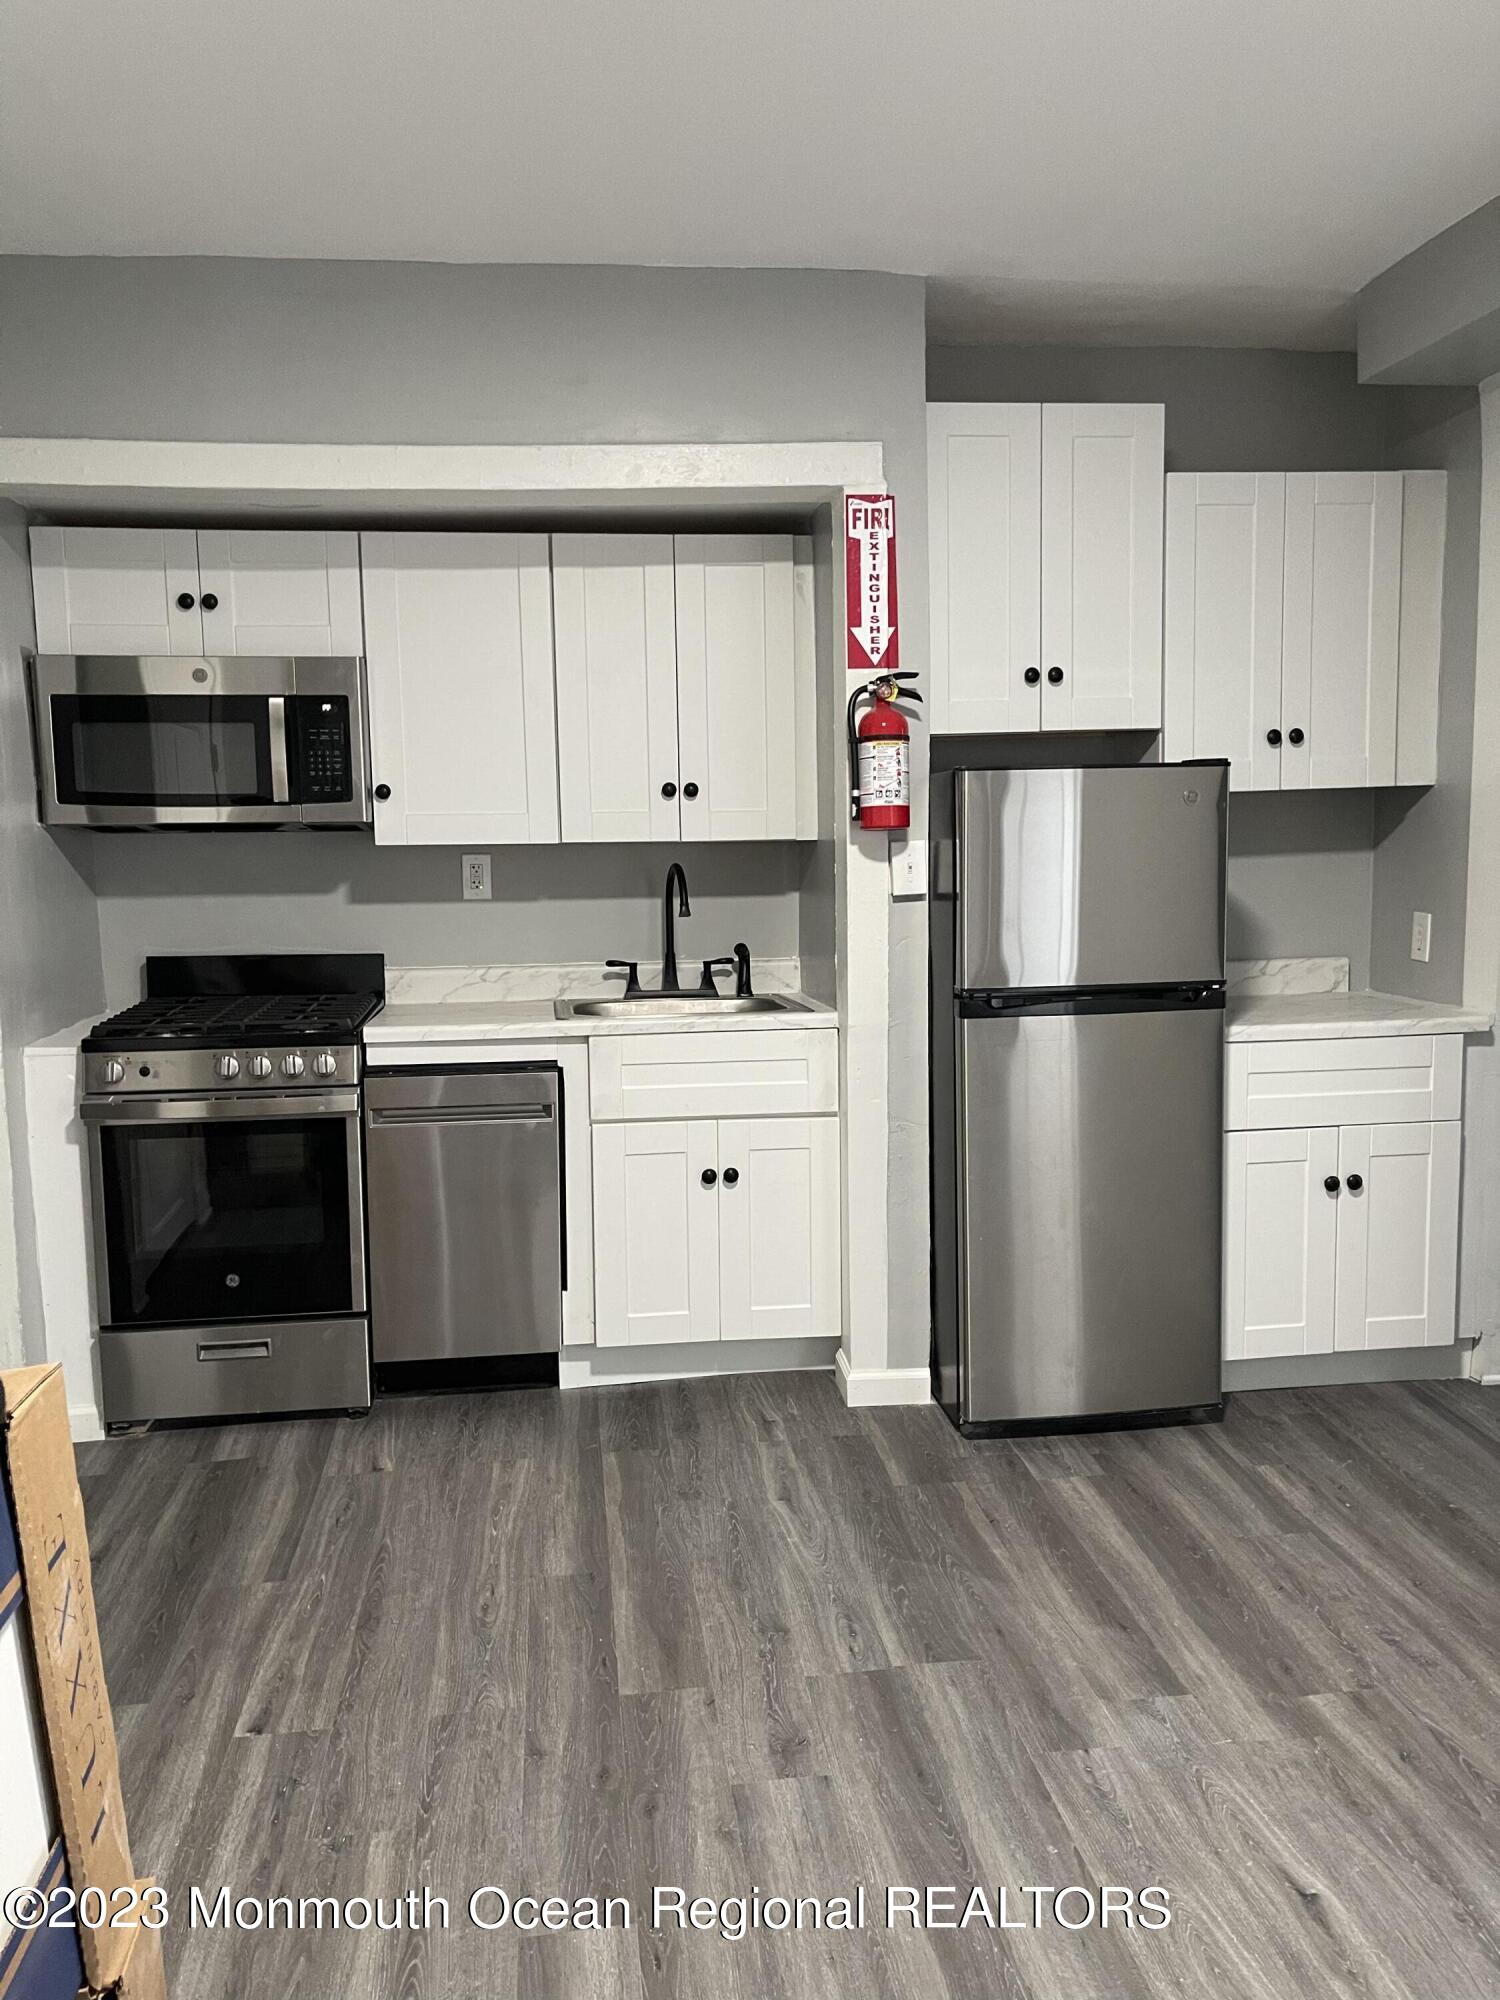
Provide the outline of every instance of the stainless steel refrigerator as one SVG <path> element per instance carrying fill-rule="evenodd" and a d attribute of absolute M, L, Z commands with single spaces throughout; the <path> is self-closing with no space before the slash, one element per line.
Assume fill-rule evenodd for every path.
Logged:
<path fill-rule="evenodd" d="M 1043 770 L 962 770 L 933 777 L 932 1028 L 934 1394 L 966 1435 L 998 1435 L 1211 1419 L 1222 1414 L 1220 1343 L 1224 907 L 1227 765 L 1210 763 Z"/>

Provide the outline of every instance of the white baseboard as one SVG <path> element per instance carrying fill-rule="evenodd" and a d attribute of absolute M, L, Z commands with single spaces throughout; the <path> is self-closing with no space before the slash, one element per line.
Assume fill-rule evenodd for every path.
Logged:
<path fill-rule="evenodd" d="M 589 1387 L 792 1370 L 830 1370 L 834 1364 L 837 1336 L 752 1341 L 691 1343 L 644 1347 L 575 1346 L 563 1349 L 559 1359 L 559 1387 L 565 1390 Z"/>
<path fill-rule="evenodd" d="M 68 1410 L 70 1433 L 74 1443 L 98 1441 L 105 1437 L 106 1433 L 99 1410 L 96 1404 L 91 1401 L 86 1403 L 69 1403 Z"/>
<path fill-rule="evenodd" d="M 929 1368 L 924 1367 L 897 1369 L 852 1369 L 841 1347 L 836 1362 L 838 1384 L 846 1406 L 852 1408 L 919 1405 L 931 1402 L 931 1381 Z"/>

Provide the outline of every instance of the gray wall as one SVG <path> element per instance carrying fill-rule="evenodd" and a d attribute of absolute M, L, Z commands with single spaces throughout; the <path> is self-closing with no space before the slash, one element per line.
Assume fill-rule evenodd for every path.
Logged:
<path fill-rule="evenodd" d="M 41 1359 L 40 1298 L 34 1248 L 33 1206 L 27 1157 L 22 1054 L 27 1042 L 68 1025 L 98 1007 L 103 997 L 98 922 L 87 872 L 91 847 L 87 836 L 50 834 L 37 824 L 28 716 L 21 653 L 34 640 L 24 524 L 18 509 L 0 502 L 0 1054 L 6 1122 L 0 1153 L 8 1146 L 12 1199 L 0 1208 L 0 1359 Z M 0 1192 L 7 1162 L 0 1156 Z"/>
<path fill-rule="evenodd" d="M 0 257 L 0 429 L 12 434 L 253 440 L 462 443 L 877 439 L 915 430 L 910 405 L 921 400 L 923 281 L 868 273 L 456 265 L 239 259 L 32 258 Z"/>
<path fill-rule="evenodd" d="M 1227 948 L 1230 959 L 1339 955 L 1349 958 L 1351 987 L 1372 985 L 1370 950 L 1372 881 L 1372 792 L 1353 790 L 1316 793 L 1236 793 L 1231 798 L 1229 821 Z"/>
<path fill-rule="evenodd" d="M 796 955 L 803 851 L 796 843 L 686 845 L 507 847 L 492 849 L 493 902 L 460 901 L 460 852 L 450 848 L 375 848 L 368 835 L 353 833 L 162 833 L 95 836 L 93 871 L 98 893 L 104 980 L 111 1006 L 138 998 L 141 961 L 148 952 L 302 949 L 382 950 L 390 964 L 520 964 L 636 957 L 649 978 L 661 963 L 662 883 L 670 860 L 682 858 L 690 885 L 692 915 L 678 924 L 680 961 L 725 954 L 742 938 L 756 959 Z"/>
<path fill-rule="evenodd" d="M 0 263 L 0 430 L 14 434 L 348 442 L 879 441 L 900 506 L 902 635 L 908 665 L 926 664 L 924 289 L 922 279 L 869 273 L 478 266 L 223 259 L 1 258 Z M 928 1350 L 925 909 L 906 903 L 892 907 L 890 1180 L 891 1366 L 922 1363 Z M 283 877 L 291 928 L 305 931 L 314 909 L 328 915 L 330 945 L 364 935 L 362 905 L 310 877 L 302 890 Z M 811 880 L 802 906 L 809 935 L 826 936 L 827 881 Z M 113 977 L 128 928 L 109 909 L 117 890 L 104 888 Z M 455 905 L 451 948 L 427 932 L 439 957 L 462 958 L 465 914 Z M 917 773 L 915 821 L 925 823 L 925 769 Z M 213 910 L 213 877 L 204 867 L 201 910 Z M 380 889 L 389 909 L 404 905 L 404 889 Z"/>
<path fill-rule="evenodd" d="M 1368 381 L 1476 385 L 1500 371 L 1500 201 L 1497 197 L 1427 241 L 1370 282 L 1358 296 L 1357 343 L 1361 376 Z"/>
<path fill-rule="evenodd" d="M 1462 999 L 1473 733 L 1481 480 L 1481 446 L 1478 395 L 1474 390 L 1387 390 L 1387 461 L 1393 467 L 1438 467 L 1448 472 L 1437 784 L 1431 788 L 1374 794 L 1374 856 L 1371 945 L 1372 983 L 1378 988 L 1425 999 L 1455 1001 Z M 1424 966 L 1409 958 L 1411 915 L 1420 908 L 1433 917 L 1431 958 Z"/>

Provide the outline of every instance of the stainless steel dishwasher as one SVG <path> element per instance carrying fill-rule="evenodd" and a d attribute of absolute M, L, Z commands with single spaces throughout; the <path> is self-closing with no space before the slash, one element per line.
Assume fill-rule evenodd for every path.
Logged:
<path fill-rule="evenodd" d="M 562 1292 L 565 1283 L 560 1072 L 554 1064 L 503 1068 L 432 1068 L 368 1073 L 365 1087 L 366 1157 L 372 1348 L 375 1364 L 441 1363 L 478 1358 L 555 1353 L 560 1347 Z"/>

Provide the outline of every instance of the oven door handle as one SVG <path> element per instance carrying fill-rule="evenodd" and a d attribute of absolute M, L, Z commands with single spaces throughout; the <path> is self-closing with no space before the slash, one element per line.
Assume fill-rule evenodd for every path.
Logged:
<path fill-rule="evenodd" d="M 110 1097 L 83 1100 L 79 1113 L 87 1124 L 144 1124 L 164 1121 L 205 1122 L 238 1119 L 288 1119 L 326 1117 L 355 1118 L 359 1112 L 359 1095 L 355 1090 L 318 1094 L 261 1096 L 231 1095 L 200 1097 Z"/>

